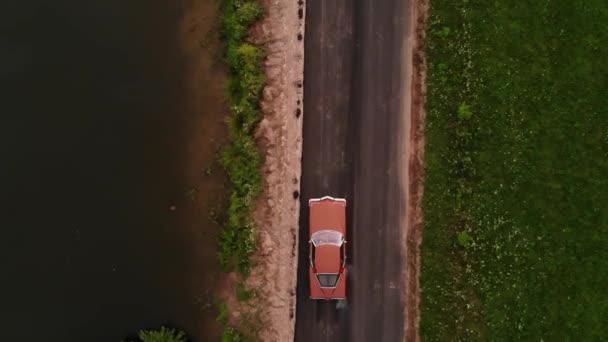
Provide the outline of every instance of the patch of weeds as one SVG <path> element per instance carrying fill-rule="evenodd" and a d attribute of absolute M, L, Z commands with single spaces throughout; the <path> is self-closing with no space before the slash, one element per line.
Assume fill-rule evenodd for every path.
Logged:
<path fill-rule="evenodd" d="M 473 240 L 473 238 L 465 231 L 464 231 L 457 234 L 457 243 L 462 247 L 467 248 L 472 244 Z"/>
<path fill-rule="evenodd" d="M 139 341 L 144 342 L 186 342 L 187 338 L 186 334 L 182 331 L 173 328 L 161 327 L 160 329 L 154 330 L 141 330 L 138 334 Z"/>
<path fill-rule="evenodd" d="M 446 26 L 445 26 L 441 28 L 441 29 L 434 32 L 434 35 L 441 38 L 446 38 L 448 37 L 450 32 L 450 28 Z"/>
<path fill-rule="evenodd" d="M 256 293 L 255 289 L 247 289 L 246 286 L 243 281 L 239 281 L 237 285 L 236 292 L 237 300 L 242 301 L 248 301 L 253 298 L 255 297 Z"/>
<path fill-rule="evenodd" d="M 217 321 L 224 325 L 227 323 L 228 317 L 228 308 L 226 303 L 224 302 L 220 302 L 218 305 L 218 314 L 216 318 Z"/>
<path fill-rule="evenodd" d="M 246 341 L 245 336 L 240 331 L 233 327 L 227 326 L 224 330 L 222 337 L 222 342 L 242 342 Z"/>
<path fill-rule="evenodd" d="M 462 121 L 466 121 L 470 119 L 472 115 L 472 112 L 469 105 L 463 102 L 459 105 L 458 109 L 457 114 L 458 119 Z"/>
<path fill-rule="evenodd" d="M 229 313 L 227 304 L 224 302 L 219 302 L 217 305 L 218 314 L 216 320 L 221 323 L 224 329 L 223 331 L 222 338 L 222 342 L 239 342 L 250 341 L 255 340 L 247 337 L 250 335 L 245 335 L 242 330 L 234 326 L 228 325 L 228 317 Z M 246 326 L 244 322 L 242 326 Z"/>

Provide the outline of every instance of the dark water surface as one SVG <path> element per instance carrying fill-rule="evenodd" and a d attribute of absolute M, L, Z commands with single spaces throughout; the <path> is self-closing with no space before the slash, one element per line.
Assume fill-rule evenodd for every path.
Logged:
<path fill-rule="evenodd" d="M 218 44 L 209 31 L 218 9 L 216 0 L 154 0 L 28 1 L 8 0 L 0 3 L 0 239 L 0 341 L 117 341 L 141 328 L 152 328 L 168 322 L 188 331 L 197 341 L 214 340 L 217 332 L 210 303 L 217 272 L 215 253 L 217 231 L 208 214 L 222 199 L 223 176 L 213 162 L 217 146 L 224 141 L 223 71 L 214 60 Z"/>

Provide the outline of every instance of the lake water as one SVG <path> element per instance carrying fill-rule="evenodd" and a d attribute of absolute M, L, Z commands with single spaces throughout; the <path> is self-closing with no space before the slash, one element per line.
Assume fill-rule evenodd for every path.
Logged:
<path fill-rule="evenodd" d="M 217 148 L 225 142 L 224 70 L 219 60 L 220 49 L 213 28 L 219 4 L 216 0 L 156 0 L 26 1 L 10 0 L 0 3 L 0 221 L 0 321 L 1 341 L 118 341 L 142 328 L 155 328 L 166 323 L 186 330 L 197 341 L 218 340 L 219 330 L 212 301 L 218 273 L 216 251 L 218 226 L 212 213 L 221 211 L 225 200 L 225 177 L 215 161 Z"/>

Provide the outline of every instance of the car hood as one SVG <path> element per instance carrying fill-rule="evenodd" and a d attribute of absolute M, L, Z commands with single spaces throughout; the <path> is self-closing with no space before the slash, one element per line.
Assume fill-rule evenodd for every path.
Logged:
<path fill-rule="evenodd" d="M 333 245 L 321 245 L 316 247 L 315 256 L 315 271 L 318 273 L 339 273 L 340 269 L 340 247 Z"/>
<path fill-rule="evenodd" d="M 328 229 L 336 230 L 346 236 L 346 228 L 345 224 L 346 220 L 346 212 L 344 203 L 338 202 L 327 201 L 317 202 L 310 205 L 310 232 L 311 234 L 319 230 Z"/>

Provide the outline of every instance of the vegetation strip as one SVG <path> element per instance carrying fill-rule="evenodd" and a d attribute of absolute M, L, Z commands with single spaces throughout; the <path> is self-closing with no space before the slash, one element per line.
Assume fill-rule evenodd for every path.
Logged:
<path fill-rule="evenodd" d="M 608 302 L 605 298 L 605 285 L 608 281 L 608 105 L 608 65 L 603 60 L 608 54 L 608 2 L 601 0 L 505 1 L 432 0 L 427 37 L 428 91 L 425 203 L 425 225 L 421 279 L 423 292 L 421 334 L 425 341 L 467 340 L 532 341 L 572 340 L 589 341 L 608 339 L 608 329 L 602 319 L 608 316 Z"/>
<path fill-rule="evenodd" d="M 226 271 L 236 268 L 242 276 L 248 276 L 251 266 L 250 258 L 257 248 L 257 237 L 252 217 L 255 201 L 261 191 L 262 178 L 261 174 L 262 158 L 254 140 L 255 129 L 261 118 L 259 103 L 265 81 L 265 77 L 262 67 L 264 51 L 261 47 L 248 43 L 246 39 L 250 28 L 263 14 L 263 10 L 257 0 L 224 0 L 221 22 L 221 35 L 226 45 L 225 58 L 230 70 L 227 95 L 232 115 L 229 121 L 231 143 L 224 151 L 222 161 L 231 182 L 232 188 L 227 223 L 221 234 L 219 260 Z M 225 304 L 220 304 L 219 321 L 225 325 L 223 341 L 240 341 L 244 339 L 244 335 L 233 327 L 227 325 L 227 308 Z M 254 292 L 246 290 L 240 282 L 238 294 L 240 300 L 246 300 L 252 297 Z"/>
<path fill-rule="evenodd" d="M 250 44 L 245 41 L 249 28 L 264 13 L 256 0 L 225 0 L 222 19 L 221 34 L 226 43 L 226 60 L 230 70 L 230 75 L 227 93 L 232 115 L 230 119 L 230 134 L 231 142 L 224 152 L 222 160 L 233 188 L 228 213 L 228 222 L 221 236 L 220 262 L 227 271 L 235 264 L 238 271 L 246 275 L 251 267 L 250 258 L 256 248 L 256 235 L 251 215 L 255 201 L 261 190 L 261 171 L 262 159 L 254 140 L 255 129 L 261 118 L 259 103 L 265 80 L 261 63 L 265 54 L 262 48 Z"/>

